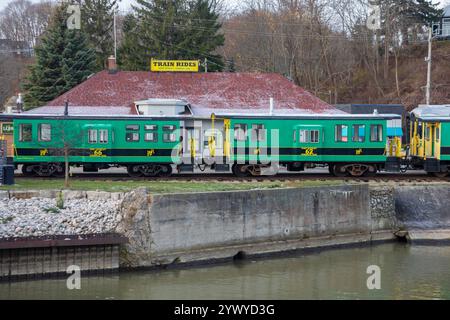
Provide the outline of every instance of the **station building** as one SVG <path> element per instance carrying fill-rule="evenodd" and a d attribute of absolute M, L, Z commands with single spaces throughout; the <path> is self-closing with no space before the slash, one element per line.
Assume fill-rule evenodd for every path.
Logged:
<path fill-rule="evenodd" d="M 227 72 L 201 73 L 186 73 L 176 72 L 164 73 L 145 71 L 118 71 L 111 69 L 102 71 L 93 75 L 83 82 L 50 102 L 46 106 L 33 109 L 27 112 L 34 114 L 63 114 L 65 100 L 69 102 L 69 114 L 76 115 L 165 115 L 169 116 L 180 115 L 209 116 L 213 113 L 265 114 L 269 112 L 271 98 L 273 98 L 273 108 L 275 114 L 297 114 L 312 113 L 323 114 L 344 113 L 293 83 L 283 76 L 275 73 L 231 73 Z"/>

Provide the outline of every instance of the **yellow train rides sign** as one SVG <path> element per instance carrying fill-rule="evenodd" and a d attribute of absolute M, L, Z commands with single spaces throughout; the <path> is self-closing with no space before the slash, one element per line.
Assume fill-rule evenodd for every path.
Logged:
<path fill-rule="evenodd" d="M 199 72 L 199 60 L 159 60 L 151 59 L 151 71 L 154 72 Z"/>

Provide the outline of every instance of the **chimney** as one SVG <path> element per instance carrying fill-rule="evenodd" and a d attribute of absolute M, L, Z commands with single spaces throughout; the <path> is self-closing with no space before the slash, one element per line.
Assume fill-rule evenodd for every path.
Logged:
<path fill-rule="evenodd" d="M 117 66 L 115 57 L 112 54 L 108 59 L 108 72 L 111 74 L 115 74 L 117 71 Z"/>

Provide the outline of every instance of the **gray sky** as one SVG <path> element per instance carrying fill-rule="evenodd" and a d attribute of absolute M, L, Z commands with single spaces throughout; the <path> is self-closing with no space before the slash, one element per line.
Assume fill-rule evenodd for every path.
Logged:
<path fill-rule="evenodd" d="M 129 8 L 131 3 L 135 1 L 133 0 L 122 0 L 120 4 L 120 8 L 121 10 L 125 10 Z M 0 0 L 0 10 L 2 10 L 8 3 L 14 1 L 12 0 Z M 442 7 L 445 4 L 450 4 L 450 0 L 436 0 L 433 2 L 440 2 Z M 234 5 L 240 2 L 239 0 L 224 0 L 227 2 Z M 33 2 L 38 2 L 41 0 L 30 0 Z"/>
<path fill-rule="evenodd" d="M 129 7 L 131 2 L 133 2 L 133 0 L 122 0 L 120 4 L 120 8 L 124 10 L 128 8 Z M 0 0 L 0 10 L 4 8 L 8 3 L 14 1 L 12 0 Z M 31 0 L 29 1 L 36 2 L 40 2 L 40 0 Z"/>

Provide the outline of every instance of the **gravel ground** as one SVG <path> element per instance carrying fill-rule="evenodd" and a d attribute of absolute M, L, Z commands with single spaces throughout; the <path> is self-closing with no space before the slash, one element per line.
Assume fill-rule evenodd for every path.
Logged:
<path fill-rule="evenodd" d="M 57 199 L 40 198 L 24 199 L 17 199 L 13 198 L 0 200 L 0 238 L 52 235 L 68 235 L 81 234 L 104 233 L 113 231 L 120 220 L 119 208 L 120 200 L 91 200 L 83 199 L 65 200 L 63 209 L 57 209 Z"/>

